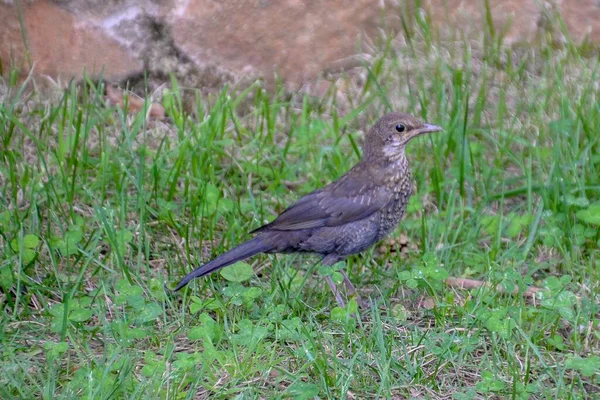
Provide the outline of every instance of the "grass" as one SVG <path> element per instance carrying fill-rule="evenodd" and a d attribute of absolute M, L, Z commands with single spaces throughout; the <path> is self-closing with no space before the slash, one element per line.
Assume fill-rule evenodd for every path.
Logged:
<path fill-rule="evenodd" d="M 373 62 L 364 68 L 361 78 L 340 77 L 323 97 L 264 91 L 259 83 L 242 90 L 225 89 L 213 97 L 199 97 L 192 108 L 183 108 L 182 90 L 174 83 L 163 101 L 169 118 L 166 122 L 147 121 L 142 113 L 129 116 L 104 104 L 100 89 L 89 83 L 47 96 L 2 81 L 0 109 L 0 206 L 1 398 L 415 398 L 593 398 L 598 396 L 600 372 L 599 338 L 600 182 L 600 99 L 599 60 L 567 40 L 562 46 L 543 34 L 534 45 L 507 47 L 492 24 L 476 41 L 441 35 L 420 14 L 404 23 L 404 33 L 373 50 Z M 361 132 L 388 108 L 412 113 L 446 128 L 444 133 L 414 141 L 408 150 L 417 190 L 395 237 L 403 233 L 410 239 L 404 250 L 385 244 L 347 261 L 347 271 L 373 305 L 355 320 L 349 310 L 340 310 L 320 275 L 333 272 L 315 266 L 315 257 L 259 256 L 194 283 L 175 295 L 163 289 L 198 264 L 248 238 L 247 232 L 267 221 L 300 196 L 339 177 L 357 161 Z M 467 292 L 445 285 L 448 276 L 476 279 L 524 291 L 530 284 L 546 289 L 533 300 L 487 288 Z"/>

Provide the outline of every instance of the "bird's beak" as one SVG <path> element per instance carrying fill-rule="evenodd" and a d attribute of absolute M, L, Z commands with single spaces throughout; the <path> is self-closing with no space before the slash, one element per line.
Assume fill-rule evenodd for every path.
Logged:
<path fill-rule="evenodd" d="M 424 124 L 421 128 L 414 130 L 415 134 L 415 136 L 421 134 L 434 132 L 438 132 L 444 130 L 440 127 L 435 125 L 429 124 Z"/>
<path fill-rule="evenodd" d="M 411 130 L 409 133 L 409 137 L 407 141 L 415 137 L 423 134 L 428 133 L 438 132 L 444 130 L 440 127 L 435 125 L 429 124 L 423 124 L 420 128 Z"/>

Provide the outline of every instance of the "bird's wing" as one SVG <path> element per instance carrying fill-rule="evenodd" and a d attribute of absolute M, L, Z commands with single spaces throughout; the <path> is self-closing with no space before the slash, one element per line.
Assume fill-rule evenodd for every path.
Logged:
<path fill-rule="evenodd" d="M 392 200 L 394 195 L 391 190 L 368 179 L 358 179 L 351 175 L 345 175 L 338 181 L 305 196 L 284 211 L 272 222 L 252 232 L 256 232 L 267 229 L 272 230 L 295 230 L 329 226 L 337 226 L 366 218 L 383 207 Z"/>

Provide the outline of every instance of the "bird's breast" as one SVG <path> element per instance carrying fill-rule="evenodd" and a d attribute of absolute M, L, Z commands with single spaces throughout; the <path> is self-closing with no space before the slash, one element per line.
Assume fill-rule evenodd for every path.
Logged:
<path fill-rule="evenodd" d="M 378 240 L 382 239 L 395 229 L 405 212 L 409 199 L 412 194 L 412 180 L 410 175 L 406 170 L 405 174 L 397 179 L 394 178 L 390 180 L 391 185 L 387 186 L 393 191 L 393 199 L 380 211 L 379 220 L 379 229 Z"/>

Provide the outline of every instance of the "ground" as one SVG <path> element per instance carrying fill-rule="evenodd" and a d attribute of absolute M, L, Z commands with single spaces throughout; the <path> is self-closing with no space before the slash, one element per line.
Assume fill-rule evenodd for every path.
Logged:
<path fill-rule="evenodd" d="M 8 79 L 0 87 L 0 206 L 1 398 L 396 398 L 597 398 L 600 373 L 598 296 L 600 220 L 600 92 L 597 49 L 542 35 L 529 45 L 505 45 L 499 32 L 488 28 L 475 39 L 440 37 L 424 18 L 375 51 L 359 76 L 336 76 L 324 97 L 264 90 L 259 82 L 246 88 L 227 88 L 209 99 L 199 96 L 193 108 L 183 108 L 176 84 L 161 100 L 168 118 L 157 121 L 105 104 L 103 88 L 84 83 L 53 93 L 23 90 Z M 372 306 L 356 311 L 354 301 L 340 310 L 321 276 L 329 274 L 339 281 L 338 265 L 328 269 L 315 265 L 316 258 L 300 256 L 258 256 L 193 283 L 179 294 L 167 289 L 192 268 L 249 237 L 247 233 L 273 217 L 300 196 L 339 177 L 358 160 L 362 131 L 388 110 L 409 112 L 445 128 L 443 133 L 417 139 L 407 148 L 416 188 L 406 216 L 390 242 L 348 260 L 344 267 Z M 490 284 L 471 291 L 452 286 L 448 277 L 472 279 Z M 526 296 L 531 285 L 544 290 Z"/>

